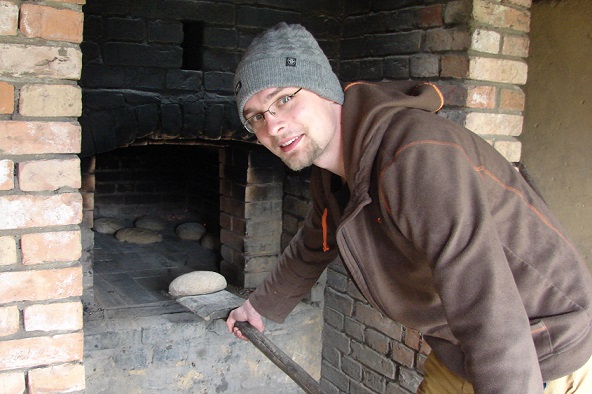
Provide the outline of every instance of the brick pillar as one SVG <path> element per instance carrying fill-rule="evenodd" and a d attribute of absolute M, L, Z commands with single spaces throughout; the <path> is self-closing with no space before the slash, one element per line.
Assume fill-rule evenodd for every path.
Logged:
<path fill-rule="evenodd" d="M 260 284 L 276 262 L 281 250 L 282 216 L 282 204 L 284 169 L 282 162 L 262 147 L 252 146 L 248 147 L 232 147 L 220 152 L 220 185 L 221 199 L 220 203 L 221 249 L 222 259 L 220 271 L 230 283 L 247 288 L 253 288 Z"/>
<path fill-rule="evenodd" d="M 84 158 L 81 162 L 81 183 L 80 192 L 82 197 L 83 207 L 83 213 L 81 226 L 82 254 L 80 261 L 83 269 L 83 294 L 82 301 L 85 307 L 91 309 L 95 307 L 95 303 L 93 281 L 94 274 L 93 267 L 94 234 L 92 230 L 94 222 L 95 180 L 95 175 L 96 157 Z"/>
<path fill-rule="evenodd" d="M 0 110 L 0 384 L 3 392 L 72 392 L 84 389 L 83 343 L 81 246 L 82 199 L 78 190 L 81 186 L 79 153 L 81 131 L 76 119 L 81 115 L 82 99 L 77 83 L 81 72 L 81 53 L 78 45 L 82 39 L 82 0 L 57 1 L 51 6 L 0 0 Z"/>
<path fill-rule="evenodd" d="M 528 68 L 526 60 L 528 55 L 530 22 L 530 12 L 531 0 L 515 0 L 506 4 L 481 0 L 473 0 L 472 28 L 466 74 L 466 81 L 468 92 L 465 104 L 468 109 L 465 126 L 487 140 L 510 162 L 519 162 L 521 155 L 521 144 L 516 138 L 522 132 L 525 97 L 522 87 L 526 82 Z"/>

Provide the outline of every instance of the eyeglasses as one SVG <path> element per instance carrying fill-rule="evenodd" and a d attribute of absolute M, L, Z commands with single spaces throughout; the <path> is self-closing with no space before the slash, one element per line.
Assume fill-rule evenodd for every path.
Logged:
<path fill-rule="evenodd" d="M 281 96 L 270 105 L 266 111 L 250 116 L 243 124 L 246 129 L 249 133 L 256 133 L 259 131 L 263 130 L 266 124 L 265 113 L 269 112 L 269 114 L 275 117 L 287 114 L 293 107 L 293 99 L 296 94 L 302 90 L 300 87 L 298 90 L 291 94 Z"/>

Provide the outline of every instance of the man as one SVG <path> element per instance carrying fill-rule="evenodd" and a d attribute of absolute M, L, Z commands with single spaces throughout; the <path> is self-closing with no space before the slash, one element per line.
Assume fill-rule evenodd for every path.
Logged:
<path fill-rule="evenodd" d="M 592 281 L 589 271 L 548 208 L 517 171 L 484 140 L 458 125 L 434 114 L 444 104 L 440 93 L 433 85 L 414 82 L 360 83 L 348 86 L 344 93 L 329 63 L 313 37 L 302 26 L 281 24 L 258 36 L 247 50 L 237 70 L 235 80 L 239 117 L 260 142 L 295 171 L 312 165 L 311 184 L 312 207 L 304 223 L 265 282 L 227 320 L 228 330 L 244 340 L 242 333 L 233 326 L 236 321 L 248 321 L 259 330 L 264 330 L 262 316 L 280 323 L 310 289 L 329 263 L 339 257 L 366 299 L 383 315 L 421 332 L 431 348 L 420 393 L 476 392 L 483 393 L 541 393 L 560 383 L 586 390 L 580 377 L 590 369 L 585 365 L 592 353 Z"/>

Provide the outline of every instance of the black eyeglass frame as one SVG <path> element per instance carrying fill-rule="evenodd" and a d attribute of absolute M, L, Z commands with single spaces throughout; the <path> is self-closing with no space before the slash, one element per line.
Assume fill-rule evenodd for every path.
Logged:
<path fill-rule="evenodd" d="M 281 96 L 270 104 L 267 110 L 259 113 L 254 114 L 248 118 L 243 123 L 244 128 L 251 134 L 256 134 L 255 130 L 250 123 L 250 120 L 257 116 L 261 116 L 265 125 L 266 123 L 264 114 L 269 112 L 272 116 L 276 117 L 276 112 L 271 111 L 271 107 L 272 107 L 282 100 L 288 98 L 293 99 L 295 95 L 303 89 L 302 87 L 299 87 L 294 93 L 286 95 Z"/>

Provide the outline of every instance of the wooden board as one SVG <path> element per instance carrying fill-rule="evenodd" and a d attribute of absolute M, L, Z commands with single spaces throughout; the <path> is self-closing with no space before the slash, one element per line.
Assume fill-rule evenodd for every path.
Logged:
<path fill-rule="evenodd" d="M 203 319 L 208 321 L 215 319 L 226 319 L 230 311 L 242 305 L 245 301 L 244 299 L 225 290 L 224 290 L 209 294 L 181 297 L 175 300 Z"/>

